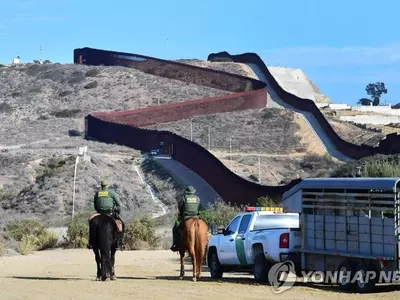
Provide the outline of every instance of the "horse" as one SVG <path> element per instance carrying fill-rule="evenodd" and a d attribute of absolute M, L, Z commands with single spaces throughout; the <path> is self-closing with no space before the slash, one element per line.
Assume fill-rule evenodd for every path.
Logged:
<path fill-rule="evenodd" d="M 184 221 L 180 235 L 181 247 L 179 250 L 180 256 L 180 277 L 181 281 L 184 277 L 185 272 L 184 269 L 184 259 L 186 251 L 188 251 L 190 256 L 191 256 L 193 269 L 193 281 L 195 282 L 201 278 L 201 269 L 205 258 L 205 254 L 208 241 L 208 227 L 206 223 L 202 220 L 198 218 L 189 218 Z"/>
<path fill-rule="evenodd" d="M 104 214 L 95 214 L 90 219 L 90 235 L 92 243 L 92 249 L 94 253 L 97 266 L 97 272 L 96 281 L 105 281 L 109 279 L 116 280 L 115 271 L 115 254 L 118 247 L 118 241 L 119 235 L 116 220 L 112 216 Z"/>

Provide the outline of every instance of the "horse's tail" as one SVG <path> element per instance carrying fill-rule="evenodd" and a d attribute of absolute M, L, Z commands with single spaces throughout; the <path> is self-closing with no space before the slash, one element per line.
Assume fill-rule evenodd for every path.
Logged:
<path fill-rule="evenodd" d="M 97 226 L 97 241 L 101 257 L 101 261 L 102 275 L 110 278 L 112 271 L 111 253 L 110 253 L 113 240 L 113 233 L 115 229 L 115 225 L 114 221 L 108 216 L 103 216 L 101 222 L 102 220 L 102 226 Z"/>

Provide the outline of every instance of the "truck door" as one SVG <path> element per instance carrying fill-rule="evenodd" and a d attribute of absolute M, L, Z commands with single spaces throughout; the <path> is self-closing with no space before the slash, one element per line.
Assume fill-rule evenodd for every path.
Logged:
<path fill-rule="evenodd" d="M 250 255 L 249 246 L 249 242 L 246 235 L 252 216 L 252 214 L 248 214 L 243 216 L 241 221 L 239 227 L 238 233 L 235 239 L 235 246 L 237 258 L 240 264 L 245 265 L 249 264 L 250 260 L 251 262 Z"/>
<path fill-rule="evenodd" d="M 239 226 L 242 217 L 243 216 L 239 215 L 232 220 L 230 224 L 226 227 L 224 235 L 220 239 L 219 256 L 219 260 L 222 265 L 239 264 L 236 254 L 235 245 L 235 240 Z"/>

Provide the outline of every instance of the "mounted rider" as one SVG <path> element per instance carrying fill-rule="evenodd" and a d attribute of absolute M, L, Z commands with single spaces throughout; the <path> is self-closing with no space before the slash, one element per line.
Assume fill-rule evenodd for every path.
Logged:
<path fill-rule="evenodd" d="M 170 250 L 174 252 L 179 250 L 180 246 L 180 234 L 181 226 L 185 220 L 194 217 L 198 217 L 199 215 L 200 198 L 196 194 L 195 196 L 196 191 L 193 186 L 186 186 L 185 192 L 183 196 L 178 203 L 178 218 L 174 225 L 172 233 L 173 233 L 173 244 L 170 249 Z"/>
<path fill-rule="evenodd" d="M 119 234 L 118 246 L 120 250 L 124 250 L 125 248 L 123 239 L 125 226 L 123 222 L 120 217 L 121 207 L 121 203 L 117 194 L 112 190 L 108 188 L 109 184 L 108 180 L 101 180 L 101 188 L 95 193 L 94 198 L 94 207 L 95 211 L 99 214 L 106 214 L 112 216 L 116 220 L 120 222 L 122 226 L 122 230 Z M 89 235 L 89 242 L 87 246 L 88 250 L 92 248 L 92 244 L 90 240 L 90 233 Z M 91 220 L 95 215 L 89 219 L 89 227 Z"/>

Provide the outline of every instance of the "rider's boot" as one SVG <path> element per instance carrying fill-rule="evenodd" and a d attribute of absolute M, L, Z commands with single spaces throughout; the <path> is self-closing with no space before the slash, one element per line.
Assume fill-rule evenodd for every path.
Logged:
<path fill-rule="evenodd" d="M 87 249 L 92 249 L 93 248 L 91 242 L 89 241 L 87 245 Z"/>
<path fill-rule="evenodd" d="M 90 240 L 90 233 L 89 231 L 88 244 L 87 242 L 86 248 L 91 249 L 93 248 L 92 244 Z"/>
<path fill-rule="evenodd" d="M 125 227 L 123 222 L 121 220 L 122 226 L 122 232 L 119 233 L 119 246 L 118 246 L 120 251 L 124 251 L 126 247 L 125 248 L 124 239 L 124 233 Z"/>
<path fill-rule="evenodd" d="M 126 248 L 124 243 L 122 239 L 122 237 L 120 237 L 119 242 L 119 246 L 118 247 L 120 251 L 124 251 Z"/>
<path fill-rule="evenodd" d="M 171 251 L 175 252 L 179 250 L 179 247 L 177 245 L 173 244 L 170 248 Z"/>

